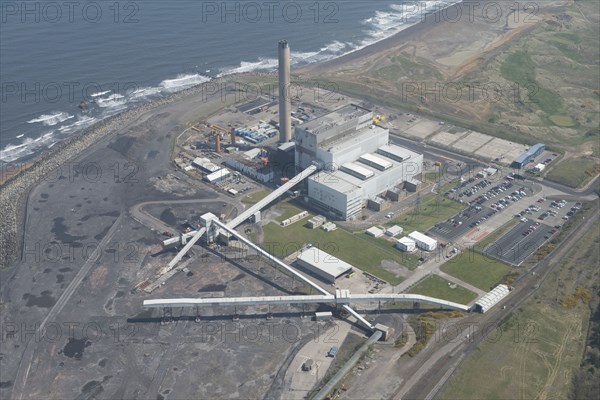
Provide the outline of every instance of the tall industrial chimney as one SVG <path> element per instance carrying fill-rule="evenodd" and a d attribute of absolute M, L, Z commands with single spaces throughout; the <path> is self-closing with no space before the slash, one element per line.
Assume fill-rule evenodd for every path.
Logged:
<path fill-rule="evenodd" d="M 220 134 L 221 133 L 217 132 L 215 134 L 215 150 L 217 153 L 221 153 L 221 139 Z"/>
<path fill-rule="evenodd" d="M 279 49 L 278 53 L 279 59 L 279 121 L 280 141 L 283 143 L 292 141 L 291 113 L 290 74 L 290 51 L 288 43 L 285 39 L 279 42 Z"/>
<path fill-rule="evenodd" d="M 230 141 L 232 145 L 235 145 L 236 143 L 236 134 L 235 129 L 233 126 L 230 131 Z"/>

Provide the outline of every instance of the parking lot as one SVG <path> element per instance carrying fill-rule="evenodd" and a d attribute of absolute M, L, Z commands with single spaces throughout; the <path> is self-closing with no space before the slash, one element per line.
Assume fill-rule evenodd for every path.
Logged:
<path fill-rule="evenodd" d="M 487 255 L 518 266 L 561 229 L 564 222 L 575 215 L 578 211 L 581 205 L 580 203 L 571 204 L 563 200 L 552 201 L 540 198 L 535 202 L 525 207 L 523 212 L 518 213 L 513 217 L 521 219 L 519 223 L 511 230 L 485 249 Z"/>
<path fill-rule="evenodd" d="M 490 218 L 512 204 L 521 200 L 530 198 L 531 190 L 523 186 L 515 185 L 512 179 L 507 179 L 497 182 L 492 181 L 481 173 L 463 182 L 456 188 L 444 193 L 448 197 L 458 199 L 463 202 L 469 204 L 469 208 L 444 222 L 437 224 L 429 230 L 430 233 L 449 241 L 453 241 L 474 230 Z"/>
<path fill-rule="evenodd" d="M 428 231 L 436 236 L 443 238 L 450 242 L 459 238 L 474 228 L 475 224 L 479 225 L 481 221 L 485 221 L 497 212 L 487 207 L 479 206 L 473 206 L 473 207 L 463 211 L 460 213 L 444 222 L 437 224 Z"/>
<path fill-rule="evenodd" d="M 548 225 L 528 219 L 525 219 L 498 240 L 485 249 L 485 254 L 490 257 L 493 257 L 510 264 L 518 266 L 558 231 L 558 229 Z"/>

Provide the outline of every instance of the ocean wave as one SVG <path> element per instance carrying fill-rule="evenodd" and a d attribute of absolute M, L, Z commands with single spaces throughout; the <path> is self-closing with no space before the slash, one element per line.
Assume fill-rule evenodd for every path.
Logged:
<path fill-rule="evenodd" d="M 79 116 L 76 122 L 72 124 L 63 126 L 59 128 L 59 132 L 63 134 L 71 133 L 77 130 L 90 126 L 99 120 L 93 117 L 87 116 Z"/>
<path fill-rule="evenodd" d="M 256 71 L 261 70 L 271 70 L 277 67 L 278 63 L 278 59 L 264 58 L 259 58 L 259 60 L 254 62 L 242 61 L 238 67 L 228 68 L 223 69 L 223 72 L 216 76 L 219 77 L 230 75 L 238 73 L 244 73 Z"/>
<path fill-rule="evenodd" d="M 12 145 L 7 145 L 4 149 L 0 150 L 0 161 L 7 163 L 15 161 L 19 159 L 33 154 L 56 143 L 57 141 L 54 137 L 54 131 L 50 131 L 42 135 L 35 139 L 27 138 L 20 144 Z"/>
<path fill-rule="evenodd" d="M 28 121 L 29 124 L 42 123 L 47 126 L 53 126 L 63 122 L 69 119 L 74 118 L 74 115 L 70 115 L 64 112 L 55 112 L 54 114 L 46 115 L 42 115 L 38 117 Z"/>
<path fill-rule="evenodd" d="M 120 94 L 113 94 L 105 98 L 98 98 L 94 101 L 99 107 L 104 108 L 119 108 L 127 103 L 125 96 Z"/>
<path fill-rule="evenodd" d="M 94 93 L 89 96 L 93 98 L 102 96 L 111 92 L 111 90 L 107 90 L 109 91 L 105 91 Z"/>
<path fill-rule="evenodd" d="M 159 87 L 144 87 L 135 90 L 128 94 L 129 101 L 130 100 L 137 100 L 146 98 L 152 96 L 159 95 L 162 91 L 163 90 Z"/>
<path fill-rule="evenodd" d="M 164 89 L 170 92 L 178 91 L 183 89 L 209 81 L 211 78 L 198 74 L 187 74 L 185 75 L 180 75 L 173 79 L 168 79 L 161 82 L 159 86 Z"/>
<path fill-rule="evenodd" d="M 351 52 L 356 51 L 390 37 L 413 25 L 417 24 L 422 18 L 424 14 L 433 12 L 460 2 L 459 0 L 433 0 L 429 1 L 422 1 L 415 3 L 391 4 L 388 11 L 376 11 L 374 16 L 361 21 L 367 28 L 364 32 L 367 36 Z"/>

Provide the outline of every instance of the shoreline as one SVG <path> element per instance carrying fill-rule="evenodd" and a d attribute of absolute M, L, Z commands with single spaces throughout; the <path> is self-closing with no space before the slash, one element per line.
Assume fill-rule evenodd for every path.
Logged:
<path fill-rule="evenodd" d="M 4 216 L 0 223 L 0 268 L 7 268 L 17 259 L 22 245 L 21 232 L 24 219 L 25 202 L 30 190 L 43 179 L 42 171 L 51 171 L 68 161 L 76 157 L 100 141 L 118 132 L 120 127 L 131 123 L 137 118 L 153 109 L 201 94 L 205 84 L 203 83 L 155 100 L 148 102 L 97 122 L 97 123 L 43 151 L 38 155 L 22 163 L 26 166 L 0 184 L 0 210 Z M 424 31 L 433 23 L 440 23 L 435 21 L 436 16 L 449 7 L 462 4 L 462 0 L 426 15 L 426 18 L 389 37 L 360 49 L 333 59 L 315 63 L 298 68 L 293 72 L 300 74 L 308 70 L 322 70 L 346 62 L 365 57 L 383 50 L 393 43 Z M 245 73 L 237 73 L 215 79 L 219 79 L 226 82 L 233 81 L 239 77 L 258 75 L 269 71 L 254 71 Z"/>
<path fill-rule="evenodd" d="M 465 0 L 460 0 L 445 7 L 424 15 L 421 20 L 407 27 L 391 36 L 362 48 L 332 59 L 306 65 L 296 69 L 293 73 L 300 73 L 321 71 L 336 67 L 340 65 L 360 59 L 365 58 L 383 51 L 398 44 L 399 40 L 406 40 L 427 30 L 432 24 L 447 23 L 442 17 L 439 22 L 435 20 L 447 9 L 455 6 L 461 8 Z"/>

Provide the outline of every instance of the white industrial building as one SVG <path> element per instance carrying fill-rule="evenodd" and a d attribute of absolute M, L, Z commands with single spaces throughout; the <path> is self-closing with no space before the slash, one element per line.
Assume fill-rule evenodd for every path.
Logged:
<path fill-rule="evenodd" d="M 476 302 L 475 305 L 476 310 L 482 313 L 484 313 L 490 309 L 508 295 L 510 290 L 505 284 L 500 284 L 491 291 L 487 293 Z"/>
<path fill-rule="evenodd" d="M 368 235 L 374 237 L 380 237 L 384 234 L 384 230 L 374 226 L 374 227 L 369 228 L 364 232 Z"/>
<path fill-rule="evenodd" d="M 430 251 L 435 250 L 437 246 L 437 242 L 436 240 L 425 235 L 417 231 L 412 231 L 407 237 L 415 241 L 416 246 L 423 250 Z"/>
<path fill-rule="evenodd" d="M 336 218 L 347 220 L 361 211 L 365 206 L 368 199 L 372 199 L 420 176 L 422 171 L 423 155 L 389 143 L 389 130 L 372 124 L 373 114 L 370 110 L 351 104 L 316 119 L 295 127 L 295 161 L 298 168 L 303 169 L 316 162 L 322 171 L 308 179 L 308 196 L 313 205 Z"/>
<path fill-rule="evenodd" d="M 272 169 L 267 167 L 262 167 L 260 164 L 256 163 L 245 162 L 231 158 L 225 160 L 225 165 L 230 168 L 234 170 L 238 171 L 249 177 L 253 179 L 264 183 L 268 183 L 274 180 L 274 173 Z"/>
<path fill-rule="evenodd" d="M 203 178 L 209 183 L 214 184 L 226 179 L 231 175 L 229 170 L 225 168 L 217 170 L 217 171 L 207 175 Z"/>
<path fill-rule="evenodd" d="M 353 266 L 315 247 L 310 248 L 302 251 L 296 261 L 299 266 L 311 272 L 323 280 L 329 283 L 334 283 L 336 279 L 352 271 Z"/>
<path fill-rule="evenodd" d="M 403 237 L 399 239 L 398 240 L 395 246 L 395 247 L 403 251 L 407 252 L 411 252 L 415 250 L 416 248 L 416 244 L 414 240 L 408 237 Z"/>
<path fill-rule="evenodd" d="M 387 230 L 385 232 L 386 235 L 392 237 L 394 237 L 402 233 L 403 232 L 403 228 L 397 225 L 394 225 L 394 226 L 387 228 Z"/>
<path fill-rule="evenodd" d="M 206 173 L 213 173 L 221 169 L 221 167 L 213 163 L 213 162 L 206 158 L 202 158 L 198 157 L 193 160 L 192 165 Z"/>

